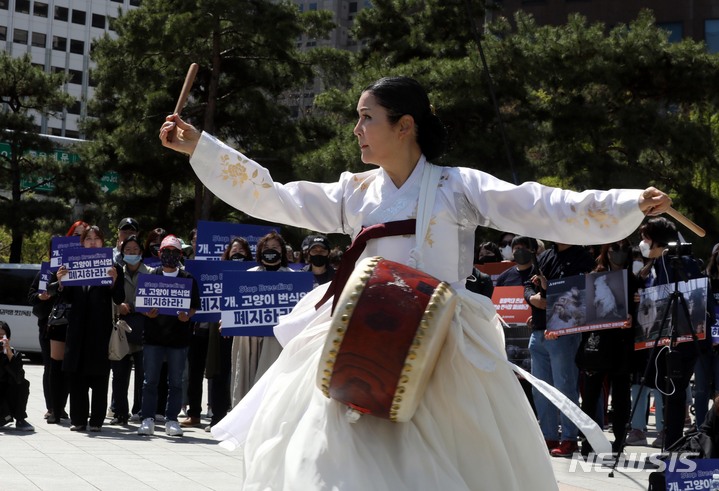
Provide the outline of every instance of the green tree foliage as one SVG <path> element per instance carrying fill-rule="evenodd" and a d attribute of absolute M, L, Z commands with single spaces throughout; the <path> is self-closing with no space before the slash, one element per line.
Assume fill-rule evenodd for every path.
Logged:
<path fill-rule="evenodd" d="M 321 36 L 331 25 L 327 11 L 301 15 L 295 5 L 257 0 L 146 0 L 140 8 L 125 13 L 114 22 L 117 38 L 105 37 L 93 46 L 93 58 L 98 65 L 92 76 L 98 81 L 93 110 L 99 117 L 87 123 L 93 143 L 90 157 L 119 172 L 122 188 L 110 210 L 117 215 L 136 216 L 145 229 L 161 225 L 169 230 L 187 232 L 197 219 L 221 219 L 230 212 L 224 204 L 215 203 L 194 176 L 186 157 L 162 148 L 157 137 L 160 125 L 173 109 L 189 64 L 196 61 L 200 67 L 184 117 L 196 126 L 244 149 L 283 179 L 292 175 L 289 163 L 299 138 L 297 128 L 290 121 L 288 108 L 280 103 L 286 91 L 301 87 L 312 78 L 313 61 L 302 57 L 296 50 L 296 40 L 305 30 L 314 36 Z M 326 70 L 327 78 L 337 77 L 336 73 Z"/>
<path fill-rule="evenodd" d="M 69 197 L 80 196 L 89 199 L 92 194 L 86 178 L 87 174 L 79 165 L 59 164 L 53 156 L 53 146 L 51 142 L 38 134 L 34 115 L 55 113 L 72 104 L 73 98 L 62 92 L 63 74 L 45 74 L 43 70 L 32 65 L 29 55 L 14 59 L 4 51 L 0 55 L 0 129 L 0 141 L 6 144 L 0 155 L 0 188 L 8 192 L 0 195 L 0 226 L 6 227 L 11 237 L 7 258 L 9 262 L 18 263 L 23 259 L 23 242 L 25 237 L 32 234 L 43 224 L 52 223 L 53 219 L 63 220 L 68 215 Z M 48 184 L 54 185 L 55 191 L 49 195 L 41 195 L 36 192 L 36 188 Z"/>
<path fill-rule="evenodd" d="M 536 180 L 575 189 L 656 186 L 673 194 L 676 206 L 711 231 L 719 231 L 716 186 L 710 176 L 717 171 L 717 85 L 719 81 L 718 56 L 707 54 L 703 44 L 690 40 L 670 44 L 667 32 L 657 27 L 650 12 L 642 12 L 634 22 L 610 28 L 575 15 L 563 26 L 539 26 L 530 15 L 519 12 L 510 23 L 506 18 L 486 27 L 482 41 L 505 127 L 514 169 L 519 181 Z M 321 94 L 315 102 L 323 112 L 313 124 L 304 123 L 317 137 L 318 146 L 301 157 L 299 165 L 320 176 L 336 175 L 344 169 L 361 169 L 352 129 L 356 120 L 355 105 L 362 88 L 380 76 L 404 74 L 417 78 L 428 90 L 431 101 L 450 132 L 450 150 L 439 163 L 479 168 L 511 181 L 513 177 L 476 45 L 472 37 L 465 2 L 383 0 L 358 15 L 354 36 L 366 40 L 366 47 L 355 59 L 350 86 Z M 482 2 L 468 2 L 478 18 L 482 16 Z"/>

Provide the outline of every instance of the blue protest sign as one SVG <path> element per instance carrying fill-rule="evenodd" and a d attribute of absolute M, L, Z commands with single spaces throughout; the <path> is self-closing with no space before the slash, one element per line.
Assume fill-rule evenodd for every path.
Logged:
<path fill-rule="evenodd" d="M 259 240 L 268 233 L 274 230 L 279 231 L 279 227 L 241 224 L 237 223 L 204 221 L 198 220 L 195 257 L 198 260 L 220 260 L 225 249 L 233 238 L 238 237 L 243 237 L 248 241 L 251 250 L 254 256 L 256 250 L 256 245 Z"/>
<path fill-rule="evenodd" d="M 40 269 L 40 275 L 38 287 L 38 293 L 43 293 L 47 291 L 47 286 L 49 282 L 50 278 L 50 262 L 42 262 Z"/>
<path fill-rule="evenodd" d="M 715 321 L 711 328 L 711 336 L 712 344 L 719 344 L 719 306 L 715 306 Z"/>
<path fill-rule="evenodd" d="M 711 490 L 712 475 L 719 472 L 719 459 L 690 459 L 680 454 L 671 454 L 674 456 L 679 456 L 673 466 L 671 460 L 665 471 L 666 485 L 666 491 L 682 491 L 689 490 L 694 491 Z"/>
<path fill-rule="evenodd" d="M 244 336 L 273 336 L 273 328 L 278 322 L 279 316 L 287 314 L 307 292 L 311 291 L 313 286 L 313 275 L 308 272 L 229 272 L 225 273 L 221 309 L 222 331 L 223 335 Z"/>
<path fill-rule="evenodd" d="M 53 237 L 51 240 L 51 256 L 50 267 L 54 269 L 59 267 L 61 264 L 62 250 L 69 248 L 77 248 L 81 247 L 80 238 L 79 236 L 65 236 L 61 237 Z"/>
<path fill-rule="evenodd" d="M 106 286 L 110 286 L 114 283 L 112 279 L 108 274 L 108 270 L 113 267 L 113 252 L 111 248 L 84 248 L 67 248 L 62 250 L 61 263 L 68 269 L 68 273 L 62 279 L 62 284 L 66 286 L 91 286 L 95 285 Z"/>
<path fill-rule="evenodd" d="M 220 306 L 222 297 L 224 276 L 227 271 L 244 271 L 258 264 L 254 262 L 234 261 L 225 261 L 187 260 L 185 263 L 185 268 L 196 279 L 200 293 L 201 306 L 192 318 L 193 321 L 204 322 L 216 322 L 220 321 Z"/>
<path fill-rule="evenodd" d="M 181 312 L 189 312 L 191 308 L 191 304 L 192 278 L 171 277 L 167 276 L 151 274 L 139 274 L 136 290 L 136 301 L 135 308 L 137 312 L 148 312 L 157 307 L 160 314 L 176 316 Z"/>
<path fill-rule="evenodd" d="M 161 266 L 161 264 L 160 259 L 152 256 L 149 256 L 151 257 L 143 258 L 143 263 L 149 268 L 153 269 Z"/>

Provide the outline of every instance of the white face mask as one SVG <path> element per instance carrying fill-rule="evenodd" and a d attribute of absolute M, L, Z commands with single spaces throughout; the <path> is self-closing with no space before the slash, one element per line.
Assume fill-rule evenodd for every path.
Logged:
<path fill-rule="evenodd" d="M 508 260 L 509 261 L 513 260 L 513 254 L 511 245 L 504 246 L 506 247 L 501 248 L 501 253 L 504 260 Z"/>
<path fill-rule="evenodd" d="M 647 258 L 651 258 L 650 257 L 651 244 L 650 243 L 645 241 L 646 240 L 642 240 L 639 244 L 639 248 L 641 253 L 643 257 Z"/>

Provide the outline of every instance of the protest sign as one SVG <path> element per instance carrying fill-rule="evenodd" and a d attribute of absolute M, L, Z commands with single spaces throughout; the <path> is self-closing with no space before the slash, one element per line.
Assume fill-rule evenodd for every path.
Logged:
<path fill-rule="evenodd" d="M 719 459 L 690 459 L 689 454 L 676 453 L 670 454 L 673 458 L 666 467 L 665 473 L 666 491 L 708 491 L 712 490 L 712 482 L 713 474 L 719 474 Z"/>
<path fill-rule="evenodd" d="M 313 286 L 313 275 L 308 272 L 231 272 L 224 273 L 224 280 L 221 310 L 222 329 L 223 335 L 246 336 L 273 336 L 273 327 L 278 323 L 279 316 L 288 314 L 297 303 Z"/>
<path fill-rule="evenodd" d="M 220 322 L 221 313 L 220 305 L 222 299 L 224 276 L 227 271 L 244 271 L 257 265 L 255 262 L 235 261 L 220 261 L 186 260 L 185 267 L 197 281 L 200 294 L 201 306 L 192 318 L 193 321 L 204 322 Z"/>
<path fill-rule="evenodd" d="M 678 302 L 677 306 L 679 314 L 675 320 L 673 309 L 666 312 L 671 303 L 672 294 L 674 290 L 674 284 L 661 285 L 640 290 L 640 301 L 637 311 L 637 317 L 638 329 L 636 330 L 635 345 L 635 350 L 651 348 L 656 344 L 662 346 L 669 344 L 673 329 L 676 329 L 677 342 L 686 342 L 692 340 L 691 329 L 696 335 L 698 339 L 706 339 L 706 316 L 708 288 L 708 278 L 696 278 L 685 281 L 680 281 L 677 285 L 678 289 L 685 301 L 689 315 L 688 320 L 681 301 L 677 296 Z"/>
<path fill-rule="evenodd" d="M 49 282 L 51 273 L 50 270 L 50 262 L 42 262 L 40 269 L 40 276 L 38 286 L 38 293 L 42 293 L 47 292 L 47 286 Z"/>
<path fill-rule="evenodd" d="M 141 274 L 138 278 L 136 290 L 136 296 L 135 311 L 140 312 L 148 312 L 157 307 L 159 314 L 176 316 L 181 312 L 189 313 L 191 306 L 192 278 L 173 277 L 153 274 Z"/>
<path fill-rule="evenodd" d="M 248 241 L 253 255 L 256 253 L 256 245 L 259 240 L 268 233 L 274 230 L 279 231 L 279 226 L 276 227 L 225 222 L 217 222 L 198 220 L 196 243 L 195 260 L 220 260 L 225 248 L 229 245 L 231 240 L 236 237 L 242 237 Z"/>
<path fill-rule="evenodd" d="M 68 269 L 68 273 L 61 279 L 64 286 L 112 286 L 113 280 L 108 274 L 108 270 L 113 267 L 113 252 L 111 248 L 79 248 L 70 248 L 62 249 L 61 263 Z"/>
<path fill-rule="evenodd" d="M 531 308 L 524 299 L 524 286 L 501 286 L 495 287 L 492 296 L 492 301 L 498 313 L 507 325 L 526 325 L 527 320 L 531 315 Z"/>
<path fill-rule="evenodd" d="M 549 280 L 547 291 L 547 329 L 561 335 L 597 330 L 616 328 L 624 326 L 628 317 L 627 282 L 627 270 L 604 272 L 573 276 Z"/>
<path fill-rule="evenodd" d="M 62 256 L 62 250 L 70 248 L 81 248 L 80 237 L 78 236 L 63 236 L 61 237 L 53 237 L 51 240 L 51 254 L 50 267 L 54 269 L 58 268 L 61 264 Z"/>

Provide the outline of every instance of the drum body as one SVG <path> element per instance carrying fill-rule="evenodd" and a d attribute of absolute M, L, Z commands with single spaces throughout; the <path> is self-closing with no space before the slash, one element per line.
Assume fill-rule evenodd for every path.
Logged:
<path fill-rule="evenodd" d="M 378 257 L 370 257 L 359 262 L 340 295 L 321 357 L 317 378 L 318 385 L 326 396 L 343 403 L 359 412 L 399 422 L 411 419 L 421 399 L 442 348 L 455 310 L 457 296 L 449 285 L 427 274 L 408 266 Z"/>

